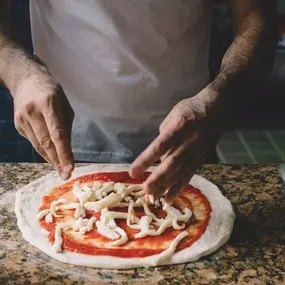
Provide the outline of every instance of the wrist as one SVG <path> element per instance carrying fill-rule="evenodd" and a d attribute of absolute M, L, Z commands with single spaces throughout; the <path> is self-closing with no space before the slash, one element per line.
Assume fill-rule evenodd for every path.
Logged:
<path fill-rule="evenodd" d="M 240 105 L 238 100 L 238 96 L 236 96 L 237 90 L 231 90 L 230 85 L 220 85 L 218 89 L 211 83 L 200 92 L 197 97 L 202 103 L 205 107 L 206 113 L 209 120 L 213 126 L 217 126 L 221 128 L 226 128 L 230 124 L 234 117 Z"/>
<path fill-rule="evenodd" d="M 10 91 L 13 97 L 16 94 L 18 87 L 21 83 L 25 79 L 32 75 L 40 72 L 44 72 L 45 67 L 40 63 L 35 61 L 30 54 L 29 54 L 23 49 L 7 38 L 2 38 L 0 41 L 0 59 L 1 57 L 0 66 L 0 80 Z"/>

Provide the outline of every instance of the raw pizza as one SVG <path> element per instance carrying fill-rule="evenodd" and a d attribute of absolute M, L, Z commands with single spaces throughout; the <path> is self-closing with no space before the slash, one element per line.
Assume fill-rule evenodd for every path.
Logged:
<path fill-rule="evenodd" d="M 155 200 L 150 196 L 150 204 L 146 203 L 143 188 L 143 183 L 147 178 L 150 172 L 146 172 L 142 179 L 132 179 L 127 172 L 129 165 L 94 165 L 76 169 L 71 180 L 63 184 L 59 177 L 53 173 L 33 182 L 17 192 L 16 201 L 16 212 L 18 220 L 18 225 L 25 239 L 55 259 L 69 263 L 100 268 L 112 268 L 119 269 L 179 263 L 193 261 L 216 250 L 227 241 L 231 233 L 235 216 L 231 204 L 222 194 L 216 186 L 200 176 L 194 176 L 190 182 L 179 194 L 172 205 L 167 204 L 163 197 Z"/>

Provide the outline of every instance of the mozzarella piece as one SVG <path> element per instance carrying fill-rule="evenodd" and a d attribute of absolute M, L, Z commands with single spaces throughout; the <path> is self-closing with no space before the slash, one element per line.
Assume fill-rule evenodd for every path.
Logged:
<path fill-rule="evenodd" d="M 134 192 L 132 194 L 133 196 L 138 197 L 143 197 L 145 194 L 144 190 L 140 190 L 142 191 Z"/>
<path fill-rule="evenodd" d="M 168 204 L 166 202 L 164 198 L 161 198 L 160 200 L 163 206 L 163 210 L 167 212 L 167 218 L 172 218 L 173 220 L 173 225 L 172 225 L 174 229 L 179 229 L 184 228 L 180 226 L 176 223 L 179 221 L 186 223 L 192 216 L 192 212 L 190 209 L 186 208 L 185 207 L 183 211 L 184 213 L 183 215 L 179 210 Z M 185 225 L 184 226 L 185 228 Z"/>
<path fill-rule="evenodd" d="M 62 230 L 67 228 L 72 228 L 72 224 L 68 223 L 57 223 L 55 230 L 55 232 L 54 236 L 55 240 L 53 246 L 54 249 L 57 253 L 62 251 L 62 241 L 63 243 L 62 234 Z"/>
<path fill-rule="evenodd" d="M 117 192 L 121 192 L 125 190 L 126 189 L 125 185 L 119 182 L 118 182 L 114 184 L 114 190 Z"/>
<path fill-rule="evenodd" d="M 66 209 L 76 209 L 79 204 L 80 203 L 72 203 L 68 204 L 65 204 L 58 207 L 63 210 Z"/>
<path fill-rule="evenodd" d="M 160 207 L 160 204 L 158 199 L 156 201 L 155 199 L 154 205 L 155 203 L 155 208 Z"/>
<path fill-rule="evenodd" d="M 75 209 L 74 216 L 77 220 L 79 217 L 83 217 L 83 219 L 86 215 L 86 213 L 84 207 L 81 203 L 78 203 Z"/>
<path fill-rule="evenodd" d="M 56 211 L 60 209 L 57 205 L 61 203 L 63 203 L 67 200 L 63 199 L 58 199 L 60 200 L 53 201 L 50 206 L 50 212 L 52 216 L 57 217 L 62 217 L 62 215 L 58 215 L 57 216 Z"/>
<path fill-rule="evenodd" d="M 53 221 L 53 217 L 51 213 L 50 211 L 48 215 L 46 215 L 45 220 L 46 223 L 52 223 Z"/>
<path fill-rule="evenodd" d="M 101 188 L 95 192 L 95 195 L 98 200 L 102 199 L 104 194 L 106 194 L 106 195 L 114 189 L 114 182 L 105 182 Z"/>
<path fill-rule="evenodd" d="M 121 200 L 121 196 L 116 193 L 111 193 L 106 197 L 100 200 L 101 201 L 92 202 L 88 202 L 84 204 L 85 211 L 86 210 L 95 210 L 93 211 L 98 212 L 100 211 L 106 207 L 114 207 L 119 205 Z"/>
<path fill-rule="evenodd" d="M 87 188 L 91 191 L 83 191 L 80 187 L 80 183 L 77 181 L 76 181 L 73 186 L 73 192 L 78 200 L 79 200 L 80 204 L 83 205 L 90 199 L 93 194 L 89 187 Z M 87 186 L 88 185 L 86 185 L 85 190 Z"/>
<path fill-rule="evenodd" d="M 158 224 L 162 224 L 160 223 L 164 220 L 162 219 L 160 219 L 154 214 L 150 211 L 147 204 L 146 203 L 146 202 L 141 199 L 139 199 L 143 207 L 146 214 L 146 215 L 151 216 Z"/>
<path fill-rule="evenodd" d="M 135 222 L 138 223 L 139 221 L 139 220 L 135 215 L 135 213 L 133 209 L 134 205 L 134 203 L 132 200 L 129 205 L 128 210 L 127 223 L 128 227 L 132 228 L 133 229 L 141 229 L 140 226 L 141 225 L 135 224 L 131 224 Z"/>
<path fill-rule="evenodd" d="M 153 257 L 152 265 L 156 266 L 162 263 L 166 260 L 172 256 L 176 249 L 178 244 L 187 236 L 188 236 L 188 232 L 184 231 L 183 231 L 173 240 L 168 248 L 159 254 Z"/>
<path fill-rule="evenodd" d="M 84 235 L 87 232 L 91 231 L 96 220 L 96 216 L 95 218 L 94 216 L 89 219 L 82 219 L 82 217 L 81 217 L 78 219 L 76 221 L 72 226 L 73 230 L 78 231 L 82 234 Z"/>
<path fill-rule="evenodd" d="M 36 217 L 37 217 L 37 220 L 41 220 L 44 216 L 46 217 L 45 219 L 46 223 L 52 223 L 53 221 L 53 216 L 56 217 L 62 217 L 62 215 L 55 214 L 57 213 L 55 212 L 61 208 L 57 206 L 60 203 L 62 203 L 66 201 L 65 199 L 58 199 L 60 200 L 53 201 L 51 204 L 49 209 L 46 209 L 39 212 Z"/>
<path fill-rule="evenodd" d="M 127 219 L 128 217 L 128 213 L 121 212 L 109 211 L 105 213 L 105 216 L 109 218 L 110 219 Z"/>
<path fill-rule="evenodd" d="M 96 220 L 96 217 L 92 216 L 88 221 L 87 225 L 80 228 L 79 231 L 81 234 L 85 234 L 87 232 L 91 231 L 93 228 L 94 224 Z"/>
<path fill-rule="evenodd" d="M 108 213 L 108 208 L 104 208 L 101 212 L 100 221 L 98 221 L 96 222 L 97 230 L 100 234 L 114 240 L 118 239 L 120 238 L 119 234 L 114 230 L 118 227 L 117 226 L 115 222 L 112 218 L 107 216 L 106 213 Z"/>
<path fill-rule="evenodd" d="M 154 195 L 150 194 L 152 195 L 148 195 L 149 200 L 150 204 L 154 204 Z"/>
<path fill-rule="evenodd" d="M 96 221 L 96 223 L 97 231 L 102 235 L 109 238 L 110 239 L 115 240 L 119 238 L 120 237 L 118 233 L 113 229 L 110 228 L 105 224 L 100 221 Z"/>
<path fill-rule="evenodd" d="M 134 185 L 130 185 L 127 187 L 128 191 L 129 191 L 133 192 L 138 191 L 143 189 L 143 184 L 132 184 Z"/>
<path fill-rule="evenodd" d="M 158 230 L 149 229 L 149 230 L 138 232 L 140 233 L 135 234 L 135 238 L 142 238 L 148 236 L 156 236 L 160 235 L 164 232 L 166 228 L 170 227 L 172 224 L 172 219 L 167 219 L 163 221 L 158 229 Z"/>
<path fill-rule="evenodd" d="M 139 222 L 139 226 L 141 230 L 139 233 L 135 234 L 135 238 L 142 238 L 148 235 L 150 234 L 148 233 L 155 232 L 150 230 L 150 224 L 152 220 L 153 219 L 149 216 L 145 216 L 141 217 L 141 218 Z"/>
<path fill-rule="evenodd" d="M 172 223 L 172 227 L 176 230 L 180 230 L 185 228 L 185 224 L 184 222 L 181 226 L 177 223 L 177 219 L 173 219 Z"/>
<path fill-rule="evenodd" d="M 99 190 L 102 186 L 102 183 L 98 182 L 100 181 L 95 181 L 92 187 L 92 190 L 95 191 Z"/>
<path fill-rule="evenodd" d="M 113 246 L 118 246 L 124 244 L 128 241 L 128 238 L 126 233 L 122 228 L 118 227 L 115 230 L 121 237 L 117 240 L 113 242 L 108 243 Z"/>
<path fill-rule="evenodd" d="M 131 202 L 133 200 L 130 196 L 126 196 L 125 198 L 124 196 L 124 200 L 127 202 Z"/>
<path fill-rule="evenodd" d="M 54 249 L 57 253 L 62 251 L 62 244 L 63 240 L 61 234 L 62 228 L 60 224 L 57 224 L 55 230 L 55 232 L 54 236 L 55 240 L 53 246 Z"/>
<path fill-rule="evenodd" d="M 36 218 L 37 216 L 37 220 L 41 220 L 42 218 L 48 214 L 49 214 L 50 210 L 51 209 L 46 209 L 41 211 L 37 214 Z"/>

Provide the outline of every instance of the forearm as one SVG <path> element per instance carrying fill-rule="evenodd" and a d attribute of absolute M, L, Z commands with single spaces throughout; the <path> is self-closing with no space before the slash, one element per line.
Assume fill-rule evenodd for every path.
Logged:
<path fill-rule="evenodd" d="M 9 0 L 1 0 L 0 7 L 0 82 L 4 85 L 11 91 L 12 95 L 16 94 L 16 89 L 20 82 L 26 77 L 33 72 L 34 69 L 38 68 L 38 65 L 31 57 L 18 42 L 16 38 L 10 22 L 9 15 Z"/>
<path fill-rule="evenodd" d="M 275 11 L 272 3 L 267 6 L 259 9 L 253 9 L 248 12 L 238 26 L 234 40 L 223 58 L 220 71 L 217 77 L 208 87 L 213 90 L 212 94 L 212 98 L 206 98 L 210 102 L 214 102 L 214 104 L 221 105 L 222 109 L 227 109 L 232 113 L 233 109 L 248 97 L 255 93 L 258 87 L 263 84 L 271 68 L 273 62 L 275 51 L 277 35 Z"/>

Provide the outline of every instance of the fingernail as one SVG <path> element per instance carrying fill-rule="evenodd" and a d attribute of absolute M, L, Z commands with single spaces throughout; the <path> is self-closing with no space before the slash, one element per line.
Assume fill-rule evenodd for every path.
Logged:
<path fill-rule="evenodd" d="M 62 172 L 61 171 L 60 176 L 63 180 L 67 180 L 69 178 L 70 174 L 71 173 Z"/>
<path fill-rule="evenodd" d="M 73 167 L 71 164 L 67 164 L 69 165 L 65 165 L 63 168 L 63 172 L 70 173 L 72 171 Z"/>
<path fill-rule="evenodd" d="M 137 167 L 133 167 L 135 168 L 131 168 L 130 172 L 130 176 L 133 178 L 140 178 L 143 174 L 141 170 L 141 168 Z"/>

